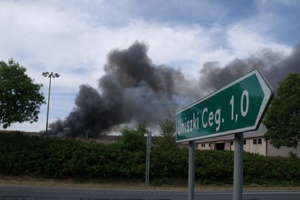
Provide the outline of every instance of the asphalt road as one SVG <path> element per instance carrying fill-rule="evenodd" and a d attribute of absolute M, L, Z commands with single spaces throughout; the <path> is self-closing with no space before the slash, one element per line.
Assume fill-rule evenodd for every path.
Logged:
<path fill-rule="evenodd" d="M 174 191 L 142 190 L 122 190 L 100 189 L 82 189 L 60 188 L 47 187 L 5 186 L 0 186 L 0 200 L 72 200 L 134 200 L 187 200 L 187 193 L 185 192 Z M 251 200 L 300 200 L 300 191 L 289 192 L 287 191 L 266 191 L 262 192 L 244 192 L 244 199 Z M 229 200 L 233 198 L 231 192 L 197 192 L 194 200 Z"/>

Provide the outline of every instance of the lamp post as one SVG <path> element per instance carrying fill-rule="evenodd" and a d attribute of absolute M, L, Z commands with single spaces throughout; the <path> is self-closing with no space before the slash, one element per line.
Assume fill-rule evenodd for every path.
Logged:
<path fill-rule="evenodd" d="M 51 83 L 51 79 L 54 78 L 58 78 L 60 75 L 58 73 L 50 72 L 43 72 L 42 75 L 47 78 L 49 78 L 49 86 L 48 95 L 47 110 L 46 126 L 46 130 L 45 135 L 47 135 L 48 130 L 48 126 L 49 110 L 50 99 Z"/>

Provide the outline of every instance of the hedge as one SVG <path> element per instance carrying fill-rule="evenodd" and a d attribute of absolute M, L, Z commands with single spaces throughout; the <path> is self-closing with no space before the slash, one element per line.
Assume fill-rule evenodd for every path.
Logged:
<path fill-rule="evenodd" d="M 19 133 L 0 133 L 0 175 L 27 176 L 53 178 L 66 178 L 94 180 L 104 180 L 108 179 L 127 180 L 143 180 L 145 173 L 145 147 L 141 146 L 135 149 L 128 147 L 128 145 L 121 142 L 117 142 L 112 144 L 102 144 L 94 142 L 86 142 L 73 139 L 52 138 L 26 135 Z M 254 154 L 245 153 L 244 162 L 244 176 L 247 184 L 255 183 L 260 184 L 300 184 L 300 159 L 294 158 L 266 157 Z M 179 148 L 172 144 L 159 141 L 153 146 L 151 154 L 151 179 L 156 183 L 171 183 L 175 180 L 187 180 L 187 162 L 188 156 L 187 149 L 183 148 Z M 232 184 L 233 159 L 233 152 L 227 151 L 196 151 L 196 180 L 202 183 L 223 183 Z"/>

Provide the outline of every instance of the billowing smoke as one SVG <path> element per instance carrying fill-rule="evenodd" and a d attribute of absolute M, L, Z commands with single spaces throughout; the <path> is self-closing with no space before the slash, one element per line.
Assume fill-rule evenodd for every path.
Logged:
<path fill-rule="evenodd" d="M 300 44 L 293 49 L 293 50 L 290 56 L 284 58 L 281 54 L 272 52 L 271 50 L 264 50 L 260 56 L 253 56 L 249 58 L 244 60 L 236 59 L 224 67 L 219 66 L 217 62 L 211 62 L 205 63 L 200 71 L 199 87 L 205 91 L 208 92 L 218 89 L 231 82 L 241 76 L 252 70 L 257 69 L 263 73 L 270 82 L 275 90 L 278 86 L 279 81 L 283 80 L 290 72 L 296 73 L 300 73 Z"/>
<path fill-rule="evenodd" d="M 188 81 L 181 72 L 170 67 L 154 65 L 147 55 L 147 47 L 142 43 L 137 42 L 125 50 L 113 50 L 108 56 L 108 60 L 105 66 L 105 75 L 99 79 L 99 91 L 87 85 L 81 85 L 78 96 L 75 101 L 76 106 L 66 119 L 57 121 L 50 126 L 50 133 L 54 134 L 70 136 L 85 136 L 94 137 L 117 125 L 131 123 L 157 124 L 163 120 L 173 118 L 176 110 L 181 105 L 190 103 L 196 99 L 214 90 L 218 89 L 251 70 L 256 68 L 263 72 L 275 89 L 279 81 L 284 79 L 289 72 L 293 72 L 300 73 L 300 46 L 295 47 L 291 55 L 287 57 L 281 55 L 270 50 L 264 50 L 260 56 L 254 56 L 244 60 L 236 59 L 224 67 L 215 62 L 208 62 L 201 68 L 198 81 Z"/>
<path fill-rule="evenodd" d="M 82 136 L 86 135 L 93 137 L 113 126 L 125 123 L 131 123 L 156 124 L 165 119 L 172 118 L 178 105 L 184 101 L 189 102 L 194 95 L 190 95 L 195 92 L 191 85 L 185 78 L 181 72 L 172 68 L 165 66 L 158 66 L 153 64 L 147 55 L 147 48 L 144 44 L 136 42 L 126 50 L 114 50 L 108 56 L 108 60 L 105 66 L 105 75 L 99 79 L 99 85 L 100 93 L 95 89 L 87 85 L 81 85 L 79 93 L 75 101 L 76 107 L 65 120 L 60 120 L 52 124 L 50 133 L 55 134 L 71 136 Z"/>

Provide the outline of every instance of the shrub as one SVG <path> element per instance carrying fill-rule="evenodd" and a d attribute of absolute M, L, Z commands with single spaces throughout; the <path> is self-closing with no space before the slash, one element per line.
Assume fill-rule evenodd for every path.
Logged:
<path fill-rule="evenodd" d="M 101 144 L 93 142 L 85 142 L 72 139 L 52 138 L 25 135 L 20 133 L 0 133 L 0 174 L 5 175 L 25 175 L 38 177 L 57 178 L 91 179 L 144 180 L 145 172 L 145 137 L 135 135 L 131 132 L 118 142 L 111 144 Z M 277 183 L 300 184 L 300 159 L 295 158 L 267 157 L 254 154 L 245 153 L 244 160 L 244 179 L 247 184 L 255 183 L 260 184 L 275 184 Z M 177 180 L 187 180 L 188 174 L 188 153 L 186 148 L 177 148 L 176 144 L 164 139 L 157 139 L 155 143 L 152 147 L 151 158 L 150 180 L 158 184 L 173 183 Z M 202 183 L 225 184 L 232 184 L 233 164 L 233 152 L 227 151 L 196 151 L 196 180 Z"/>

